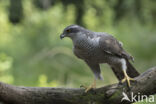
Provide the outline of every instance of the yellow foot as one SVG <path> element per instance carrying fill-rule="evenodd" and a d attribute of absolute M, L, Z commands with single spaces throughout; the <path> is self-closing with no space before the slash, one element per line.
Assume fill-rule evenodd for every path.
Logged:
<path fill-rule="evenodd" d="M 88 87 L 81 85 L 81 87 L 85 88 L 85 93 L 92 89 L 96 88 L 96 80 L 94 80 L 93 84 Z"/>
<path fill-rule="evenodd" d="M 87 92 L 92 89 L 96 88 L 96 86 L 92 84 L 92 85 L 86 88 L 85 91 L 86 92 Z"/>
<path fill-rule="evenodd" d="M 127 74 L 126 72 L 124 79 L 123 78 L 121 82 L 124 83 L 126 81 L 127 81 L 129 88 L 131 86 L 130 81 L 135 81 L 135 79 L 131 78 L 127 75 Z"/>

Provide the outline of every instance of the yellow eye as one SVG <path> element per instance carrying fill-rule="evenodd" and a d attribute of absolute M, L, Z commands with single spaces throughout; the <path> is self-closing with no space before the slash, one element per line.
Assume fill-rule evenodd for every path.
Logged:
<path fill-rule="evenodd" d="M 65 31 L 70 32 L 69 28 L 68 30 Z"/>

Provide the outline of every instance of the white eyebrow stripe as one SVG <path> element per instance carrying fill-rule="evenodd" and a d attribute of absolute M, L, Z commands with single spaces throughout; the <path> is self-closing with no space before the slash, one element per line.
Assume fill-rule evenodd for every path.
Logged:
<path fill-rule="evenodd" d="M 75 25 L 73 26 L 71 27 L 74 28 L 78 27 L 79 26 Z"/>

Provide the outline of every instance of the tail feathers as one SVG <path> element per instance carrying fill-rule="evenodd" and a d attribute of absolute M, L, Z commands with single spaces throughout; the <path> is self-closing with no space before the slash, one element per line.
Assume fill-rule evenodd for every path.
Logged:
<path fill-rule="evenodd" d="M 112 70 L 113 70 L 114 74 L 118 79 L 119 81 L 123 79 L 124 77 L 123 71 L 120 69 L 120 67 L 115 66 L 117 67 L 111 66 Z"/>
<path fill-rule="evenodd" d="M 126 60 L 127 70 L 126 69 L 128 76 L 130 76 L 132 78 L 139 76 L 139 73 L 128 60 Z M 114 73 L 120 82 L 124 77 L 123 71 L 120 66 L 111 66 L 112 69 Z"/>
<path fill-rule="evenodd" d="M 139 76 L 139 73 L 134 67 L 128 60 L 126 60 L 127 68 L 127 74 L 132 78 Z"/>

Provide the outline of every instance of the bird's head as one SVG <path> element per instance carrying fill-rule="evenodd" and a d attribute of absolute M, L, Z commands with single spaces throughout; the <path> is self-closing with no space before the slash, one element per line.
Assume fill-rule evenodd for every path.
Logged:
<path fill-rule="evenodd" d="M 61 39 L 65 38 L 63 37 L 68 37 L 72 39 L 77 36 L 82 34 L 79 33 L 82 33 L 85 29 L 82 27 L 78 25 L 69 25 L 71 26 L 67 26 L 64 30 L 63 32 L 60 36 Z"/>

